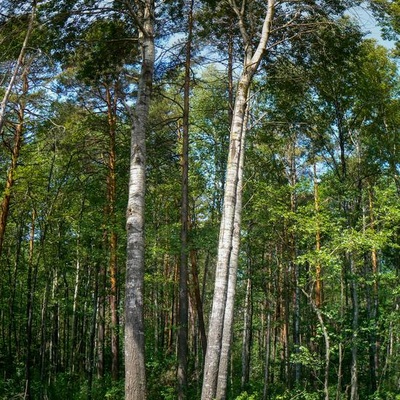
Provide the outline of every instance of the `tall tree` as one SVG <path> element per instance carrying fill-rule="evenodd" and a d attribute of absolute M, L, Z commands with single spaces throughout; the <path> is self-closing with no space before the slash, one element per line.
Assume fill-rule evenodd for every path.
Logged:
<path fill-rule="evenodd" d="M 178 339 L 178 399 L 182 400 L 186 399 L 188 378 L 187 379 L 188 351 L 188 265 L 189 253 L 188 240 L 189 218 L 189 149 L 189 118 L 191 71 L 191 58 L 193 34 L 193 13 L 194 1 L 190 0 L 188 6 L 187 26 L 188 32 L 186 43 L 183 108 L 182 129 L 182 154 L 181 158 L 182 178 L 181 189 L 182 193 L 181 206 L 181 247 L 180 262 L 179 285 L 179 318 L 178 322 L 179 326 Z"/>
<path fill-rule="evenodd" d="M 146 172 L 146 130 L 149 111 L 155 58 L 154 35 L 154 0 L 147 0 L 133 3 L 124 1 L 130 15 L 138 25 L 139 33 L 139 42 L 142 58 L 135 109 L 131 111 L 132 123 L 129 188 L 127 212 L 127 258 L 125 300 L 125 399 L 130 400 L 146 400 L 145 346 L 143 309 L 144 305 L 144 259 L 145 242 L 144 231 Z"/>
<path fill-rule="evenodd" d="M 273 17 L 274 1 L 269 0 L 262 25 L 261 37 L 254 52 L 251 43 L 252 38 L 247 30 L 245 20 L 245 6 L 239 8 L 235 2 L 229 2 L 237 17 L 245 49 L 244 64 L 237 88 L 230 135 L 230 141 L 222 217 L 220 231 L 214 293 L 212 309 L 209 324 L 208 342 L 205 363 L 202 393 L 202 400 L 210 400 L 216 397 L 217 391 L 218 375 L 224 325 L 224 315 L 227 304 L 227 297 L 230 265 L 237 265 L 238 250 L 239 242 L 236 238 L 240 231 L 241 195 L 241 190 L 238 186 L 242 175 L 241 160 L 243 160 L 246 111 L 248 105 L 250 85 L 264 54 L 269 37 Z M 231 330 L 233 326 L 226 326 L 225 329 Z M 231 290 L 235 291 L 233 285 Z"/>

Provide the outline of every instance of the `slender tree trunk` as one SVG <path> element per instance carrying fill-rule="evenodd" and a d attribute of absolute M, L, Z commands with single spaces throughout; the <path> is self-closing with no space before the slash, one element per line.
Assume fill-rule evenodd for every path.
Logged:
<path fill-rule="evenodd" d="M 77 351 L 78 335 L 78 322 L 79 324 L 78 315 L 78 299 L 79 291 L 81 283 L 81 273 L 80 250 L 80 242 L 79 235 L 77 239 L 76 258 L 76 264 L 75 279 L 73 300 L 72 315 L 72 326 L 71 341 L 70 358 L 69 362 L 70 364 L 71 372 L 75 372 L 75 363 Z"/>
<path fill-rule="evenodd" d="M 242 344 L 242 370 L 241 385 L 242 391 L 246 391 L 249 384 L 250 376 L 250 354 L 252 338 L 252 323 L 253 315 L 252 292 L 251 269 L 249 268 L 248 272 L 249 276 L 247 280 L 246 297 L 245 296 L 244 318 L 243 335 Z"/>
<path fill-rule="evenodd" d="M 193 24 L 193 7 L 194 1 L 190 0 L 188 14 L 188 35 L 186 43 L 185 77 L 184 84 L 183 114 L 181 170 L 182 175 L 181 188 L 181 248 L 179 278 L 179 305 L 178 324 L 179 328 L 178 333 L 178 368 L 177 372 L 178 382 L 178 400 L 185 400 L 187 397 L 187 388 L 188 380 L 187 376 L 188 356 L 188 240 L 189 218 L 189 186 L 188 182 L 189 176 L 189 103 L 191 74 L 191 55 Z"/>
<path fill-rule="evenodd" d="M 351 370 L 350 400 L 359 400 L 358 385 L 358 340 L 359 318 L 359 309 L 358 290 L 358 286 L 356 280 L 356 272 L 354 262 L 354 258 L 353 254 L 349 253 L 348 256 L 350 267 L 351 280 L 350 285 L 351 296 L 352 306 L 352 332 L 351 355 L 352 355 Z"/>
<path fill-rule="evenodd" d="M 118 283 L 117 278 L 118 274 L 117 261 L 117 242 L 115 205 L 116 203 L 116 115 L 117 101 L 115 92 L 113 99 L 109 85 L 106 88 L 106 99 L 108 110 L 109 138 L 107 189 L 108 195 L 108 203 L 107 210 L 109 225 L 109 262 L 110 284 L 110 301 L 111 323 L 111 352 L 112 356 L 111 373 L 112 379 L 116 381 L 119 377 L 119 326 L 118 303 Z"/>
<path fill-rule="evenodd" d="M 33 210 L 31 225 L 29 243 L 28 275 L 27 280 L 27 309 L 26 342 L 26 351 L 25 374 L 25 388 L 24 399 L 28 400 L 32 399 L 31 385 L 32 375 L 32 341 L 33 319 L 34 295 L 36 269 L 34 265 L 33 258 L 34 250 L 35 232 L 36 212 Z"/>
<path fill-rule="evenodd" d="M 316 314 L 322 330 L 324 338 L 325 344 L 325 357 L 324 380 L 324 390 L 325 400 L 329 400 L 329 380 L 330 358 L 330 340 L 329 333 L 325 325 L 322 314 L 320 310 L 316 305 L 311 296 L 303 290 L 303 292 L 310 302 L 312 307 Z"/>
<path fill-rule="evenodd" d="M 106 269 L 104 264 L 102 263 L 100 267 L 99 274 L 99 288 L 98 309 L 98 313 L 97 322 L 98 326 L 97 331 L 97 345 L 96 343 L 97 351 L 97 377 L 100 378 L 104 377 L 105 369 L 105 313 L 106 309 L 105 298 L 107 283 Z"/>
<path fill-rule="evenodd" d="M 282 307 L 283 315 L 282 340 L 282 347 L 283 375 L 282 377 L 284 382 L 287 389 L 292 389 L 292 380 L 290 358 L 290 317 L 291 313 L 290 306 L 290 297 L 292 293 L 290 280 L 291 270 L 292 266 L 290 262 L 287 265 L 286 261 L 283 266 L 283 292 Z M 286 237 L 286 242 L 285 246 L 289 245 L 288 244 L 287 232 L 283 232 Z M 287 229 L 285 226 L 285 230 Z M 283 253 L 282 256 L 283 259 Z"/>
<path fill-rule="evenodd" d="M 99 267 L 96 266 L 94 273 L 94 285 L 92 299 L 93 303 L 93 307 L 91 319 L 90 323 L 89 338 L 88 364 L 88 394 L 87 399 L 90 400 L 93 398 L 92 388 L 93 386 L 93 378 L 95 367 L 95 347 L 96 327 L 96 323 L 98 311 L 98 304 L 99 280 L 100 275 L 99 272 Z"/>
<path fill-rule="evenodd" d="M 338 364 L 337 383 L 336 396 L 336 400 L 340 400 L 341 396 L 343 376 L 343 368 L 344 350 L 343 341 L 340 337 L 340 331 L 339 336 L 340 340 L 338 346 Z M 342 268 L 340 280 L 340 319 L 341 321 L 339 325 L 339 329 L 342 327 L 345 310 L 345 286 L 343 268 Z"/>
<path fill-rule="evenodd" d="M 265 348 L 265 352 L 264 373 L 264 377 L 263 396 L 262 400 L 267 400 L 269 396 L 268 388 L 269 389 L 270 374 L 269 367 L 270 369 L 271 337 L 271 314 L 269 310 L 267 308 L 267 322 L 266 327 Z"/>
<path fill-rule="evenodd" d="M 229 261 L 231 257 L 234 225 L 234 220 L 237 197 L 238 185 L 238 174 L 240 154 L 243 150 L 242 139 L 242 134 L 247 98 L 247 90 L 250 84 L 250 77 L 246 73 L 242 79 L 242 86 L 239 85 L 235 107 L 236 120 L 232 124 L 232 128 L 229 153 L 223 212 L 220 231 L 218 251 L 218 257 L 215 280 L 214 295 L 211 315 L 209 325 L 208 341 L 203 382 L 202 400 L 210 400 L 215 398 L 216 394 L 224 324 L 224 319 L 228 287 L 229 267 Z"/>
<path fill-rule="evenodd" d="M 206 353 L 207 344 L 207 340 L 204 320 L 203 305 L 202 299 L 200 291 L 200 285 L 198 275 L 197 259 L 195 250 L 191 250 L 190 253 L 191 265 L 192 279 L 192 283 L 194 294 L 195 301 L 198 320 L 198 324 L 200 333 L 202 349 L 203 353 L 203 360 Z"/>
<path fill-rule="evenodd" d="M 292 227 L 292 229 L 289 235 L 290 249 L 290 263 L 294 278 L 293 309 L 293 342 L 295 347 L 294 352 L 299 353 L 300 343 L 300 307 L 299 266 L 297 262 L 297 249 L 296 234 Z M 294 134 L 290 142 L 289 158 L 290 162 L 290 167 L 289 180 L 291 189 L 290 202 L 290 210 L 293 215 L 297 212 L 297 201 L 296 188 L 297 180 L 296 157 L 296 149 L 297 135 Z M 297 386 L 300 383 L 301 373 L 301 364 L 297 361 L 294 365 L 294 381 Z"/>
<path fill-rule="evenodd" d="M 47 280 L 42 302 L 41 317 L 41 365 L 40 369 L 41 373 L 41 381 L 44 381 L 46 374 L 48 370 L 49 363 L 47 359 L 47 331 L 46 327 L 47 327 L 48 314 L 47 309 L 48 311 L 49 296 L 51 283 L 50 276 Z"/>
<path fill-rule="evenodd" d="M 125 400 L 145 400 L 147 396 L 146 389 L 145 354 L 144 321 L 144 249 L 145 243 L 144 232 L 146 157 L 146 129 L 148 118 L 155 58 L 154 39 L 154 0 L 146 0 L 139 4 L 140 16 L 131 10 L 130 3 L 126 3 L 134 19 L 138 19 L 140 26 L 139 38 L 142 55 L 142 63 L 138 86 L 138 92 L 135 110 L 132 114 L 132 126 L 129 187 L 127 214 L 127 257 L 125 299 Z"/>
<path fill-rule="evenodd" d="M 243 179 L 244 157 L 244 143 L 247 126 L 247 110 L 243 123 L 243 131 L 241 135 L 240 153 L 238 179 L 236 190 L 235 208 L 233 225 L 232 242 L 232 247 L 230 253 L 228 273 L 227 292 L 225 302 L 225 309 L 223 319 L 223 328 L 221 344 L 221 351 L 219 357 L 217 384 L 216 394 L 217 399 L 224 400 L 227 394 L 228 376 L 230 353 L 233 331 L 234 308 L 236 288 L 237 273 L 239 257 L 240 237 L 241 218 Z M 247 103 L 249 99 L 249 94 L 247 94 Z"/>
<path fill-rule="evenodd" d="M 319 183 L 318 181 L 316 164 L 315 161 L 313 166 L 314 186 L 314 209 L 316 217 L 316 232 L 315 236 L 317 257 L 321 250 L 321 237 L 319 217 L 320 208 L 319 193 Z M 322 288 L 321 271 L 321 263 L 318 257 L 315 269 L 315 304 L 317 308 L 321 307 L 323 300 Z"/>
<path fill-rule="evenodd" d="M 240 225 L 241 203 L 238 204 L 239 182 L 241 181 L 242 169 L 240 165 L 244 150 L 244 140 L 246 113 L 250 84 L 260 62 L 268 41 L 273 12 L 274 0 L 268 0 L 268 10 L 265 17 L 260 41 L 254 54 L 252 54 L 251 45 L 245 27 L 242 13 L 233 2 L 231 4 L 239 19 L 239 24 L 246 47 L 246 53 L 243 71 L 238 84 L 231 128 L 229 151 L 228 156 L 226 181 L 224 193 L 224 202 L 220 230 L 213 302 L 209 326 L 208 341 L 203 380 L 202 400 L 213 400 L 217 394 L 217 386 L 219 371 L 220 357 L 223 339 L 225 312 L 227 301 L 229 274 L 229 265 L 237 262 L 234 258 L 238 251 L 239 240 L 235 240 L 240 234 Z M 236 230 L 238 236 L 234 235 Z M 224 326 L 230 330 L 231 327 Z"/>
<path fill-rule="evenodd" d="M 373 322 L 373 326 L 370 333 L 370 365 L 371 395 L 377 390 L 378 386 L 379 356 L 379 351 L 378 324 L 379 313 L 378 278 L 379 271 L 378 266 L 378 257 L 376 248 L 372 248 L 370 258 L 371 256 L 372 278 L 373 276 L 372 291 L 371 299 L 369 299 L 370 307 L 370 317 Z M 371 185 L 368 192 L 369 202 L 369 210 L 370 228 L 375 231 L 374 201 L 373 203 L 373 188 Z"/>

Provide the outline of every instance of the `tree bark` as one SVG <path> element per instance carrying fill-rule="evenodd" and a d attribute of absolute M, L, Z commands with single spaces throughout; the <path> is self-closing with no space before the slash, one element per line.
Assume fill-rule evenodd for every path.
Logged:
<path fill-rule="evenodd" d="M 146 0 L 138 5 L 140 12 L 138 17 L 127 2 L 133 18 L 139 18 L 140 25 L 139 38 L 142 55 L 142 63 L 138 86 L 138 92 L 135 110 L 132 114 L 132 125 L 129 186 L 126 227 L 127 231 L 127 259 L 125 297 L 125 400 L 146 400 L 145 350 L 143 302 L 144 294 L 144 246 L 145 242 L 144 235 L 146 155 L 145 135 L 149 111 L 155 58 L 154 39 L 154 0 Z"/>
<path fill-rule="evenodd" d="M 252 79 L 257 70 L 268 41 L 273 12 L 274 0 L 269 0 L 262 30 L 261 38 L 254 54 L 252 55 L 251 44 L 244 25 L 242 10 L 238 9 L 235 3 L 230 3 L 239 19 L 239 24 L 246 49 L 244 67 L 238 84 L 231 128 L 223 209 L 220 230 L 217 261 L 214 294 L 209 327 L 207 351 L 206 355 L 201 400 L 213 400 L 217 394 L 217 385 L 219 372 L 220 357 L 223 340 L 225 310 L 227 298 L 229 275 L 229 265 L 238 262 L 231 259 L 238 251 L 239 240 L 236 241 L 234 232 L 240 232 L 240 223 L 241 205 L 238 201 L 239 183 L 242 173 L 240 162 L 244 148 L 245 121 L 249 90 Z"/>
<path fill-rule="evenodd" d="M 234 308 L 237 274 L 239 254 L 241 218 L 243 179 L 244 155 L 244 148 L 242 147 L 240 155 L 239 164 L 238 180 L 236 190 L 236 199 L 233 228 L 232 241 L 232 245 L 229 262 L 229 267 L 226 298 L 225 303 L 225 310 L 223 320 L 223 327 L 221 349 L 219 360 L 217 386 L 216 394 L 218 399 L 224 400 L 226 398 L 228 379 L 228 371 L 233 330 Z M 244 143 L 247 124 L 247 110 L 243 121 L 242 143 Z M 249 99 L 249 95 L 247 95 L 247 102 Z"/>
<path fill-rule="evenodd" d="M 112 356 L 111 373 L 112 379 L 116 381 L 119 377 L 119 326 L 118 303 L 118 283 L 117 278 L 118 274 L 117 259 L 117 244 L 118 240 L 116 230 L 116 213 L 115 209 L 116 199 L 116 110 L 117 104 L 116 93 L 112 96 L 109 85 L 106 88 L 106 99 L 108 111 L 109 139 L 107 187 L 107 197 L 108 199 L 107 210 L 109 225 L 108 229 L 109 241 L 109 262 L 110 284 L 110 296 L 111 328 L 111 352 Z"/>

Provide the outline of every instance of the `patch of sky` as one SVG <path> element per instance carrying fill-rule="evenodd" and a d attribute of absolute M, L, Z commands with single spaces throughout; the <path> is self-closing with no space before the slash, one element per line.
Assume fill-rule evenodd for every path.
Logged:
<path fill-rule="evenodd" d="M 361 30 L 365 33 L 365 37 L 373 39 L 377 41 L 377 43 L 389 49 L 393 49 L 395 46 L 395 41 L 386 39 L 384 36 L 383 30 L 376 19 L 371 10 L 369 10 L 366 6 L 361 5 L 353 7 L 348 10 L 348 15 L 360 26 Z"/>

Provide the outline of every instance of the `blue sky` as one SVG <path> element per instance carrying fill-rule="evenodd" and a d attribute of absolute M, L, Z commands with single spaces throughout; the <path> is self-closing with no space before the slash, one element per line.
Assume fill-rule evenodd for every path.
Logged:
<path fill-rule="evenodd" d="M 393 41 L 384 40 L 381 35 L 381 30 L 377 23 L 377 22 L 373 15 L 371 11 L 362 6 L 358 6 L 351 9 L 349 12 L 350 16 L 355 19 L 362 29 L 362 30 L 366 32 L 368 37 L 375 39 L 380 44 L 384 45 L 385 47 L 392 48 L 395 46 Z"/>

